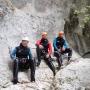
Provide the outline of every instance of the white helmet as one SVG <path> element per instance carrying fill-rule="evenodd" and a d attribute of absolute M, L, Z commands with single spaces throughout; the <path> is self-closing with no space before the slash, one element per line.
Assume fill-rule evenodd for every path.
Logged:
<path fill-rule="evenodd" d="M 22 40 L 29 41 L 29 38 L 27 37 L 23 37 Z"/>

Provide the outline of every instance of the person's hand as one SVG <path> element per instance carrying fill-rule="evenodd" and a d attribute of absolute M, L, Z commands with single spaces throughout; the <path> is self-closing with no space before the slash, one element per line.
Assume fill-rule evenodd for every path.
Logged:
<path fill-rule="evenodd" d="M 65 51 L 65 50 L 64 46 L 61 50 L 61 51 Z"/>
<path fill-rule="evenodd" d="M 48 55 L 47 53 L 46 58 L 49 58 L 49 54 Z"/>
<path fill-rule="evenodd" d="M 58 52 L 61 52 L 60 48 L 59 50 L 58 48 Z"/>
<path fill-rule="evenodd" d="M 18 61 L 18 60 L 17 56 L 14 60 Z"/>
<path fill-rule="evenodd" d="M 38 46 L 40 47 L 38 48 L 43 49 L 43 46 L 41 45 Z"/>

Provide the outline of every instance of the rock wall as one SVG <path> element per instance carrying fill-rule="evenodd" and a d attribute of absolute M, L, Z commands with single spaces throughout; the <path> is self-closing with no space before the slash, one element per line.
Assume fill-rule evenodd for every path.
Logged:
<path fill-rule="evenodd" d="M 58 3 L 54 1 L 52 2 L 47 0 L 39 1 L 38 2 L 34 0 L 33 2 L 27 2 L 30 0 L 24 1 L 26 0 L 20 1 L 22 0 L 15 0 L 11 2 L 10 0 L 0 0 L 0 9 L 1 7 L 0 16 L 0 52 L 0 68 L 1 66 L 0 73 L 0 90 L 14 90 L 12 89 L 19 90 L 17 89 L 24 90 L 29 90 L 27 89 L 35 90 L 39 89 L 40 90 L 44 89 L 49 90 L 50 87 L 52 83 L 53 79 L 52 72 L 48 69 L 46 65 L 42 63 L 41 66 L 41 68 L 36 70 L 36 83 L 34 83 L 34 84 L 30 82 L 30 76 L 28 80 L 28 78 L 27 75 L 22 73 L 19 75 L 19 79 L 21 82 L 21 83 L 25 82 L 29 84 L 20 84 L 15 86 L 11 84 L 12 76 L 12 69 L 10 68 L 12 64 L 12 60 L 10 59 L 9 50 L 9 49 L 14 47 L 17 45 L 19 45 L 20 41 L 23 36 L 28 36 L 30 39 L 30 44 L 31 48 L 33 48 L 35 43 L 36 39 L 40 37 L 41 30 L 42 31 L 48 31 L 49 37 L 49 39 L 53 39 L 53 35 L 56 35 L 56 32 L 63 29 L 64 25 L 64 19 L 63 21 L 64 16 L 63 7 L 63 2 L 62 5 L 59 5 L 60 1 L 58 0 Z M 33 53 L 36 51 L 32 49 Z M 39 6 L 42 5 L 42 8 Z M 47 3 L 47 7 L 46 5 Z"/>
<path fill-rule="evenodd" d="M 64 28 L 66 35 L 67 38 L 71 46 L 81 55 L 86 54 L 84 53 L 89 53 L 90 51 L 90 19 L 89 15 L 90 15 L 89 9 L 90 11 L 89 7 L 90 3 L 89 0 L 79 0 L 81 1 L 75 0 L 77 1 L 73 2 L 73 4 L 71 8 L 70 13 L 65 21 L 66 22 L 65 24 L 65 28 Z"/>
<path fill-rule="evenodd" d="M 22 37 L 24 36 L 28 36 L 30 39 L 30 47 L 32 48 L 36 46 L 34 46 L 36 39 L 40 38 L 40 33 L 43 31 L 47 31 L 49 39 L 53 40 L 54 37 L 52 36 L 56 36 L 58 31 L 63 30 L 64 28 L 64 22 L 65 24 L 64 18 L 66 18 L 68 16 L 70 8 L 72 5 L 73 0 L 0 0 L 0 39 L 0 68 L 1 66 L 0 73 L 0 90 L 39 90 L 51 90 L 56 89 L 51 89 L 51 87 L 54 82 L 55 85 L 54 79 L 52 75 L 52 73 L 42 61 L 40 68 L 37 68 L 36 73 L 36 82 L 34 83 L 29 82 L 30 78 L 28 74 L 27 76 L 26 73 L 20 73 L 19 75 L 19 79 L 21 83 L 17 85 L 12 85 L 11 81 L 12 79 L 12 70 L 10 64 L 11 66 L 12 61 L 9 56 L 9 50 L 12 46 L 12 48 L 19 44 Z M 57 78 L 59 77 L 58 74 L 55 78 L 59 80 L 61 80 Z M 33 54 L 35 51 L 36 50 L 32 49 Z M 75 57 L 79 57 L 78 56 L 77 54 L 74 58 L 75 60 Z M 65 72 L 66 73 L 64 69 L 61 73 Z M 56 83 L 59 84 L 60 81 Z M 87 63 L 84 64 L 87 66 Z M 69 90 L 72 90 L 70 87 Z M 64 89 L 68 89 L 67 87 Z M 88 67 L 87 72 L 89 69 Z M 87 79 L 88 78 L 84 79 L 87 80 Z M 72 39 L 67 39 L 70 40 Z M 72 89 L 75 90 L 77 89 Z M 82 67 L 81 65 L 80 67 Z M 56 85 L 55 87 L 57 87 Z M 62 75 L 63 77 L 63 74 Z"/>
<path fill-rule="evenodd" d="M 89 81 L 90 77 L 90 73 L 87 71 L 90 70 L 90 60 L 89 62 L 90 59 L 86 59 L 84 60 L 80 58 L 80 59 L 74 62 L 73 62 L 65 68 L 58 72 L 56 76 L 55 83 L 53 86 L 56 88 L 52 89 L 53 90 L 89 90 L 90 88 L 90 79 Z"/>

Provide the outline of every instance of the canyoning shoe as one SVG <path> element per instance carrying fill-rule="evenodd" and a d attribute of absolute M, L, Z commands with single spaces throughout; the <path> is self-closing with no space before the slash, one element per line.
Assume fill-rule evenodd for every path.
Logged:
<path fill-rule="evenodd" d="M 56 67 L 57 70 L 60 70 L 60 67 Z"/>
<path fill-rule="evenodd" d="M 14 80 L 13 78 L 12 83 L 15 84 L 19 83 L 19 81 L 15 79 Z"/>
<path fill-rule="evenodd" d="M 36 66 L 39 67 L 40 65 L 40 63 L 37 63 Z"/>
<path fill-rule="evenodd" d="M 33 83 L 35 83 L 35 81 L 30 81 Z"/>
<path fill-rule="evenodd" d="M 36 82 L 34 81 L 36 80 L 31 80 L 32 83 Z"/>
<path fill-rule="evenodd" d="M 30 82 L 35 82 L 35 78 L 34 78 L 30 80 L 32 81 Z"/>

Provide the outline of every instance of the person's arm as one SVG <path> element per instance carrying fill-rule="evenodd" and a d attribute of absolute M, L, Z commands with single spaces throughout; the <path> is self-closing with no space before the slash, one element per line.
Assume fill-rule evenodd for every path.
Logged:
<path fill-rule="evenodd" d="M 63 46 L 65 49 L 68 48 L 68 44 L 66 40 L 64 40 L 64 46 Z"/>
<path fill-rule="evenodd" d="M 52 48 L 51 43 L 49 43 L 48 52 L 49 55 L 53 54 L 52 53 Z"/>
<path fill-rule="evenodd" d="M 16 48 L 14 48 L 11 52 L 10 56 L 12 60 L 15 60 L 16 58 Z"/>
<path fill-rule="evenodd" d="M 58 52 L 58 49 L 56 45 L 56 37 L 53 42 L 53 46 Z"/>
<path fill-rule="evenodd" d="M 36 46 L 37 46 L 41 49 L 45 48 L 41 45 L 41 40 L 39 40 L 36 42 Z"/>
<path fill-rule="evenodd" d="M 39 47 L 40 43 L 40 40 L 37 40 L 36 42 L 36 46 L 37 44 Z"/>
<path fill-rule="evenodd" d="M 32 60 L 32 55 L 30 47 L 29 50 L 29 60 Z"/>

